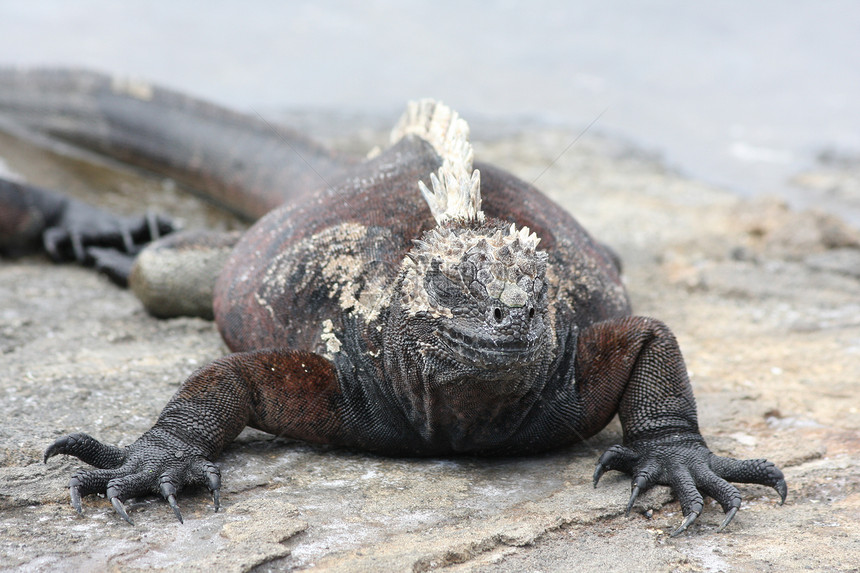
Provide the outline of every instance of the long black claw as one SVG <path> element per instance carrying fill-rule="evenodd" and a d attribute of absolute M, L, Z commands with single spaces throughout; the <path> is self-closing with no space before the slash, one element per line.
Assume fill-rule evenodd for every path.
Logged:
<path fill-rule="evenodd" d="M 156 214 L 152 211 L 148 210 L 145 216 L 148 229 L 150 237 L 150 241 L 157 241 L 160 237 L 159 222 Z"/>
<path fill-rule="evenodd" d="M 738 507 L 732 507 L 726 514 L 726 516 L 724 520 L 717 530 L 719 532 L 723 531 L 730 523 L 733 519 L 738 510 Z"/>
<path fill-rule="evenodd" d="M 781 499 L 779 504 L 783 505 L 786 499 L 787 495 L 787 485 L 784 479 L 780 479 L 774 486 L 774 488 L 779 494 Z"/>
<path fill-rule="evenodd" d="M 204 467 L 204 472 L 207 486 L 212 493 L 215 513 L 220 509 L 220 491 L 221 481 L 220 472 L 216 466 L 210 462 L 207 462 Z"/>
<path fill-rule="evenodd" d="M 136 250 L 135 248 L 134 241 L 128 228 L 124 224 L 120 228 L 121 239 L 122 238 L 125 250 L 128 253 L 132 253 Z"/>
<path fill-rule="evenodd" d="M 640 488 L 638 484 L 633 486 L 631 496 L 626 507 L 625 516 L 629 516 L 629 514 L 640 492 Z"/>
<path fill-rule="evenodd" d="M 593 487 L 596 488 L 600 479 L 607 469 L 602 464 L 598 462 L 597 466 L 595 469 L 593 476 Z"/>
<path fill-rule="evenodd" d="M 86 253 L 84 249 L 81 235 L 77 232 L 70 232 L 70 238 L 74 253 L 75 259 L 78 263 L 83 263 L 86 259 Z"/>
<path fill-rule="evenodd" d="M 123 504 L 118 497 L 114 496 L 109 498 L 116 512 L 126 521 L 130 524 L 135 525 L 127 513 Z"/>
<path fill-rule="evenodd" d="M 167 500 L 173 510 L 175 515 L 180 523 L 185 523 L 184 522 L 174 495 L 170 494 L 167 498 Z"/>
<path fill-rule="evenodd" d="M 699 514 L 695 512 L 691 512 L 684 520 L 680 526 L 669 536 L 674 538 L 682 533 L 698 518 Z"/>
<path fill-rule="evenodd" d="M 160 489 L 161 495 L 166 499 L 173 510 L 175 515 L 181 524 L 184 522 L 174 495 L 177 493 L 176 487 L 170 482 L 168 476 L 162 476 L 161 480 Z"/>
<path fill-rule="evenodd" d="M 639 494 L 643 491 L 649 488 L 648 480 L 644 475 L 640 475 L 635 477 L 632 483 L 632 490 L 630 498 L 627 505 L 625 515 L 628 516 Z"/>
<path fill-rule="evenodd" d="M 71 504 L 74 507 L 78 514 L 82 515 L 82 504 L 80 492 L 80 480 L 76 477 L 72 477 L 70 480 L 69 485 Z"/>
<path fill-rule="evenodd" d="M 48 459 L 60 454 L 66 454 L 69 452 L 75 452 L 80 438 L 85 434 L 68 434 L 54 441 L 46 450 L 43 457 L 43 462 L 46 463 Z"/>
<path fill-rule="evenodd" d="M 60 453 L 61 444 L 61 440 L 68 440 L 70 436 L 66 436 L 60 440 L 57 440 L 48 447 L 45 451 L 43 457 L 43 463 L 47 464 L 48 459 Z"/>
<path fill-rule="evenodd" d="M 618 470 L 627 473 L 632 473 L 633 469 L 638 457 L 636 453 L 621 445 L 614 445 L 603 453 L 598 460 L 593 476 L 593 485 L 596 487 L 600 478 L 608 470 Z"/>

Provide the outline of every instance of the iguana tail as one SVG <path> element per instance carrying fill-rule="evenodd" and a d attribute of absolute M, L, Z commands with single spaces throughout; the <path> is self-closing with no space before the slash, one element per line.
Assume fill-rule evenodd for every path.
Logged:
<path fill-rule="evenodd" d="M 333 153 L 292 131 L 274 127 L 259 116 L 242 114 L 144 82 L 114 77 L 89 71 L 64 69 L 22 70 L 0 68 L 0 128 L 63 152 L 69 144 L 157 172 L 173 178 L 246 218 L 255 219 L 282 203 L 301 200 L 302 195 L 324 186 L 358 159 Z"/>

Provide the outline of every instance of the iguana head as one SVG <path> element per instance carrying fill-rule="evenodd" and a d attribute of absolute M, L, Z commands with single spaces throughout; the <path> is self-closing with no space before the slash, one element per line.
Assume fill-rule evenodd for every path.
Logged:
<path fill-rule="evenodd" d="M 536 248 L 540 240 L 526 228 L 519 229 L 512 224 L 488 220 L 481 209 L 480 172 L 473 169 L 473 155 L 468 126 L 454 111 L 439 102 L 424 100 L 410 105 L 392 134 L 392 142 L 408 135 L 418 136 L 431 144 L 441 161 L 440 168 L 428 176 L 430 187 L 422 181 L 416 182 L 437 224 L 419 239 L 403 261 L 400 288 L 401 328 L 408 329 L 407 338 L 424 357 L 436 357 L 436 365 L 449 364 L 448 373 L 455 378 L 460 375 L 515 378 L 522 367 L 527 367 L 538 357 L 548 338 L 546 282 L 547 253 Z"/>
<path fill-rule="evenodd" d="M 540 240 L 526 228 L 520 230 L 502 223 L 465 225 L 452 223 L 434 228 L 424 234 L 403 262 L 400 294 L 403 321 L 417 350 L 427 357 L 431 356 L 455 366 L 454 370 L 492 377 L 498 371 L 513 372 L 528 366 L 540 356 L 548 340 L 546 268 L 548 254 L 536 248 Z"/>

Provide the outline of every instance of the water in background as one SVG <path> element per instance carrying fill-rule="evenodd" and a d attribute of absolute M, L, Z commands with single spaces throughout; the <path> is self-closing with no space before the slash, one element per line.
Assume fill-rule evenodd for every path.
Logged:
<path fill-rule="evenodd" d="M 621 135 L 663 155 L 668 163 L 698 178 L 745 193 L 776 193 L 811 203 L 836 200 L 831 209 L 860 209 L 860 196 L 836 196 L 825 189 L 806 196 L 787 182 L 823 158 L 832 165 L 860 169 L 860 4 L 851 0 L 804 2 L 727 0 L 718 2 L 620 1 L 577 3 L 549 1 L 483 3 L 464 0 L 418 3 L 381 0 L 360 2 L 251 0 L 244 3 L 196 0 L 110 2 L 106 0 L 4 0 L 0 5 L 0 65 L 75 65 L 144 78 L 245 110 L 332 109 L 394 118 L 406 100 L 427 95 L 442 99 L 466 116 L 509 122 L 545 122 L 579 128 L 603 113 L 594 129 Z"/>

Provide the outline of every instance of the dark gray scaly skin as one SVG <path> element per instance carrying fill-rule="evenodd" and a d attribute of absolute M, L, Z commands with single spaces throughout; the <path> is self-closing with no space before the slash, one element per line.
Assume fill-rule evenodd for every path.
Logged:
<path fill-rule="evenodd" d="M 595 487 L 604 471 L 616 469 L 633 477 L 628 512 L 639 493 L 657 484 L 670 486 L 679 499 L 685 519 L 673 535 L 683 532 L 703 510 L 703 494 L 715 498 L 726 512 L 725 528 L 742 502 L 734 481 L 774 486 L 784 502 L 787 489 L 781 471 L 769 461 L 722 458 L 709 451 L 699 431 L 695 403 L 678 344 L 667 327 L 657 320 L 633 316 L 612 255 L 560 208 L 533 187 L 494 166 L 478 164 L 482 204 L 474 211 L 457 208 L 440 216 L 417 191 L 418 180 L 427 183 L 448 158 L 427 136 L 405 134 L 377 158 L 346 166 L 312 194 L 280 179 L 284 204 L 261 218 L 239 241 L 219 276 L 214 292 L 214 317 L 233 353 L 195 372 L 169 401 L 153 427 L 125 449 L 105 445 L 83 433 L 59 438 L 45 451 L 45 460 L 57 454 L 73 455 L 99 469 L 80 471 L 69 480 L 72 505 L 81 512 L 81 496 L 104 492 L 122 517 L 131 522 L 122 502 L 148 492 L 163 495 L 181 521 L 176 495 L 186 486 L 208 486 L 219 506 L 220 473 L 213 460 L 245 426 L 311 442 L 343 445 L 395 456 L 432 456 L 462 453 L 497 455 L 528 453 L 570 445 L 599 432 L 618 413 L 624 432 L 623 442 L 601 455 L 594 476 Z"/>

